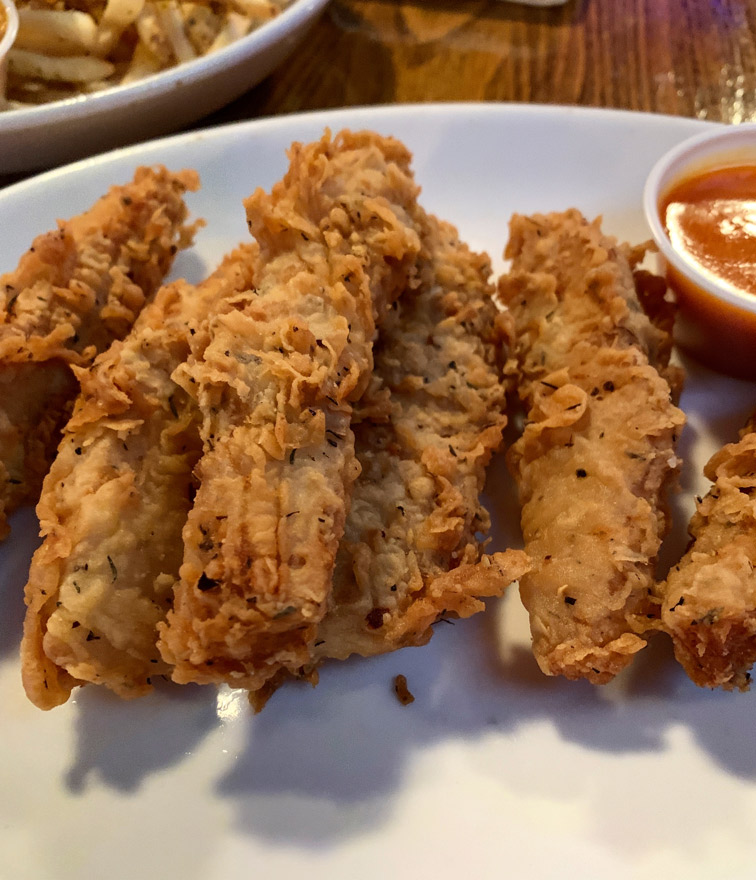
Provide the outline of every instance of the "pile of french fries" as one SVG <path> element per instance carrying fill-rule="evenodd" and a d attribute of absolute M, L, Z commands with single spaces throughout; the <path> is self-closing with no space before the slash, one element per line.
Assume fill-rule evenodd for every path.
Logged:
<path fill-rule="evenodd" d="M 8 57 L 8 106 L 12 108 L 51 101 L 78 94 L 86 94 L 116 85 L 129 83 L 173 66 L 217 51 L 273 18 L 293 0 L 110 0 L 17 0 L 20 23 L 18 35 Z"/>

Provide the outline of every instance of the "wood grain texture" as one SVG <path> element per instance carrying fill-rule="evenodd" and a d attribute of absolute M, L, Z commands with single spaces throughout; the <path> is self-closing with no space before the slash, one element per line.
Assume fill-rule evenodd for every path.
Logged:
<path fill-rule="evenodd" d="M 563 6 L 538 8 L 492 0 L 334 0 L 297 54 L 257 88 L 209 121 L 216 122 L 321 108 L 402 102 L 472 100 L 572 104 L 640 110 L 731 122 L 756 120 L 756 0 L 572 0 Z"/>
<path fill-rule="evenodd" d="M 571 0 L 561 7 L 534 7 L 497 0 L 333 0 L 296 53 L 260 85 L 222 111 L 196 123 L 193 128 L 253 118 L 325 108 L 426 101 L 493 101 L 580 105 L 648 111 L 734 123 L 756 121 L 756 0 Z M 24 176 L 0 177 L 0 188 Z"/>

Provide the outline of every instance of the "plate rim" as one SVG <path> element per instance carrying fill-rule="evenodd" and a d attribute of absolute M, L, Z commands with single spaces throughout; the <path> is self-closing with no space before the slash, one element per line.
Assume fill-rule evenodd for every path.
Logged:
<path fill-rule="evenodd" d="M 91 94 L 76 96 L 35 106 L 0 112 L 0 138 L 63 122 L 73 123 L 100 113 L 111 112 L 173 90 L 186 87 L 217 72 L 229 69 L 285 39 L 293 32 L 323 11 L 331 0 L 296 0 L 273 19 L 218 51 L 166 69 L 131 83 L 113 86 Z"/>
<path fill-rule="evenodd" d="M 134 155 L 161 148 L 172 149 L 197 140 L 213 140 L 220 141 L 238 134 L 260 131 L 267 131 L 323 120 L 323 128 L 350 127 L 356 124 L 348 120 L 379 121 L 395 117 L 424 115 L 461 116 L 561 116 L 590 119 L 615 119 L 625 122 L 632 120 L 665 128 L 672 124 L 684 129 L 704 129 L 712 127 L 726 127 L 726 123 L 680 116 L 628 109 L 593 107 L 569 104 L 542 104 L 521 102 L 451 101 L 434 101 L 324 108 L 265 116 L 188 130 L 142 141 L 99 153 L 37 173 L 0 189 L 0 201 L 22 192 L 26 187 L 91 168 L 106 165 Z M 326 4 L 331 0 L 311 0 Z M 4 134 L 0 126 L 0 138 Z"/>
<path fill-rule="evenodd" d="M 474 702 L 468 711 L 464 690 L 453 708 L 459 707 L 458 727 L 445 721 L 445 712 L 451 712 L 442 704 L 428 700 L 421 715 L 397 715 L 408 710 L 397 706 L 388 687 L 384 687 L 386 669 L 407 672 L 399 653 L 375 659 L 384 664 L 380 668 L 370 660 L 353 664 L 344 691 L 346 698 L 336 704 L 342 714 L 336 717 L 347 717 L 354 704 L 367 716 L 380 717 L 376 710 L 391 705 L 404 728 L 399 728 L 399 759 L 393 759 L 387 769 L 387 789 L 368 789 L 364 796 L 353 801 L 345 796 L 332 795 L 330 787 L 322 797 L 326 800 L 316 800 L 321 795 L 311 786 L 305 795 L 315 790 L 311 801 L 303 800 L 299 788 L 282 786 L 266 789 L 264 785 L 252 791 L 252 798 L 245 789 L 219 788 L 225 778 L 232 773 L 235 761 L 238 759 L 242 774 L 250 772 L 244 761 L 250 754 L 256 753 L 258 729 L 254 728 L 251 735 L 234 720 L 227 728 L 214 719 L 196 743 L 188 746 L 192 750 L 171 752 L 169 761 L 163 758 L 155 764 L 141 764 L 132 787 L 94 775 L 103 763 L 83 764 L 81 792 L 67 795 L 67 802 L 75 805 L 74 819 L 81 815 L 85 806 L 101 817 L 98 828 L 113 823 L 116 830 L 124 830 L 107 839 L 108 846 L 98 841 L 88 849 L 84 869 L 96 873 L 108 865 L 119 877 L 130 876 L 120 873 L 117 859 L 110 863 L 111 853 L 136 852 L 134 858 L 125 865 L 127 871 L 153 874 L 162 863 L 162 851 L 157 845 L 155 848 L 161 855 L 151 859 L 151 850 L 145 840 L 140 847 L 133 846 L 135 834 L 149 827 L 149 815 L 168 800 L 186 797 L 189 813 L 179 813 L 174 828 L 187 835 L 193 827 L 186 817 L 190 814 L 194 821 L 193 796 L 201 807 L 209 805 L 206 813 L 198 809 L 197 816 L 207 823 L 197 827 L 197 840 L 210 843 L 197 856 L 197 877 L 242 877 L 249 873 L 249 865 L 258 865 L 263 873 L 287 872 L 287 857 L 292 864 L 306 866 L 311 878 L 351 877 L 355 864 L 380 866 L 392 863 L 378 860 L 382 850 L 384 860 L 386 840 L 390 845 L 399 843 L 399 858 L 403 859 L 395 869 L 396 877 L 409 878 L 421 864 L 436 866 L 437 876 L 447 876 L 447 871 L 438 871 L 438 865 L 447 862 L 449 876 L 455 874 L 455 860 L 450 857 L 459 851 L 451 848 L 439 847 L 433 824 L 427 823 L 434 836 L 418 836 L 408 861 L 401 848 L 401 839 L 393 834 L 407 834 L 407 826 L 397 825 L 397 818 L 411 817 L 419 807 L 430 803 L 429 797 L 439 791 L 428 780 L 434 779 L 438 758 L 451 758 L 440 776 L 450 783 L 455 782 L 454 774 L 472 767 L 474 780 L 480 780 L 480 788 L 468 789 L 467 775 L 458 777 L 466 783 L 462 786 L 461 807 L 474 804 L 465 821 L 473 822 L 478 815 L 474 802 L 485 812 L 489 786 L 497 785 L 503 774 L 494 775 L 489 783 L 488 766 L 470 763 L 480 754 L 487 758 L 501 752 L 478 752 L 479 742 L 485 745 L 494 739 L 496 749 L 505 745 L 518 747 L 535 733 L 538 743 L 543 730 L 558 743 L 554 755 L 576 760 L 577 767 L 588 767 L 598 777 L 605 776 L 606 767 L 622 767 L 625 774 L 611 778 L 618 786 L 630 777 L 630 772 L 647 768 L 653 771 L 656 759 L 678 751 L 678 757 L 673 756 L 670 772 L 654 778 L 662 789 L 661 807 L 681 805 L 682 797 L 664 800 L 663 793 L 678 781 L 686 778 L 687 771 L 682 762 L 692 756 L 695 767 L 705 760 L 705 780 L 715 779 L 716 785 L 711 796 L 715 808 L 720 798 L 734 787 L 734 776 L 729 764 L 716 765 L 718 755 L 706 741 L 693 740 L 691 745 L 683 738 L 688 732 L 697 733 L 686 715 L 678 716 L 668 708 L 676 704 L 668 697 L 660 710 L 650 712 L 648 698 L 637 694 L 633 706 L 638 709 L 638 721 L 633 723 L 641 735 L 647 718 L 654 722 L 661 717 L 664 722 L 658 730 L 652 726 L 649 739 L 621 741 L 616 748 L 604 739 L 598 744 L 569 728 L 569 709 L 564 727 L 558 722 L 562 703 L 557 700 L 552 705 L 545 691 L 538 696 L 538 704 L 545 709 L 537 714 L 524 711 L 520 715 L 520 696 L 508 708 L 513 715 L 505 717 L 504 709 L 492 727 Z M 506 825 L 498 838 L 487 837 L 495 841 L 498 848 L 477 849 L 478 855 L 471 862 L 470 853 L 476 850 L 461 851 L 467 864 L 485 875 L 488 870 L 500 872 L 502 858 L 507 858 L 514 871 L 547 878 L 551 862 L 546 848 L 546 856 L 528 853 L 527 844 L 537 834 L 542 841 L 551 831 L 556 842 L 571 841 L 566 851 L 572 861 L 583 865 L 585 876 L 601 877 L 608 866 L 624 878 L 653 858 L 653 867 L 659 872 L 663 857 L 670 880 L 698 860 L 703 870 L 714 868 L 714 851 L 721 857 L 721 840 L 705 841 L 707 848 L 687 854 L 684 859 L 678 855 L 686 839 L 670 850 L 657 841 L 639 853 L 615 843 L 586 807 L 600 806 L 595 791 L 609 792 L 610 785 L 594 786 L 592 779 L 586 775 L 587 787 L 564 788 L 558 777 L 554 788 L 533 783 L 527 789 L 514 784 L 504 789 L 501 799 L 493 802 L 491 813 L 496 821 L 504 818 L 505 812 L 511 806 L 515 819 L 512 832 Z M 115 166 L 118 170 L 133 157 L 137 160 L 147 154 L 150 159 L 165 145 L 176 155 L 187 146 L 192 152 L 213 154 L 213 145 L 227 143 L 223 138 L 237 138 L 237 133 L 256 137 L 258 132 L 279 138 L 291 126 L 292 137 L 299 135 L 301 128 L 329 121 L 391 123 L 392 120 L 409 120 L 420 109 L 427 119 L 435 118 L 431 114 L 437 112 L 439 125 L 450 119 L 449 126 L 464 125 L 465 119 L 500 119 L 503 127 L 519 120 L 551 122 L 569 134 L 581 128 L 580 121 L 591 120 L 603 134 L 614 130 L 628 132 L 632 125 L 641 125 L 638 113 L 632 111 L 606 111 L 577 107 L 579 112 L 565 112 L 566 106 L 484 105 L 485 109 L 470 104 L 459 105 L 456 111 L 449 105 L 399 105 L 381 108 L 346 108 L 337 110 L 316 111 L 235 123 L 152 140 L 132 147 L 109 151 L 91 159 L 81 160 L 21 182 L 0 192 L 0 212 L 8 204 L 2 197 L 12 190 L 17 193 L 32 185 L 44 193 L 44 181 L 58 178 L 68 188 L 89 171 L 98 174 Z M 256 834 L 246 833 L 240 822 L 245 816 L 243 809 L 249 803 L 257 816 L 271 801 L 274 807 L 288 808 L 290 794 L 314 810 L 334 803 L 338 818 L 352 810 L 359 820 L 354 827 L 345 821 L 346 832 L 343 837 L 332 836 L 320 850 L 311 844 L 303 845 L 299 840 L 284 837 L 281 844 L 262 835 L 253 821 L 250 826 Z M 56 772 L 49 777 L 57 781 L 63 778 L 67 767 L 75 767 L 76 748 L 83 739 L 74 724 L 85 713 L 70 711 L 63 721 L 52 720 L 52 715 L 40 719 L 38 712 L 31 742 L 52 741 L 50 764 L 43 764 Z M 27 864 L 41 876 L 54 877 L 54 869 L 43 860 L 53 850 L 50 837 L 34 842 L 38 834 L 56 821 L 54 815 L 48 820 L 44 811 L 31 812 L 35 799 L 27 797 L 15 825 L 9 827 L 14 832 L 19 827 L 29 833 L 30 847 L 39 851 Z M 649 813 L 641 811 L 640 797 L 627 798 L 615 827 L 624 828 L 622 842 L 641 832 Z M 654 115 L 649 123 L 650 138 L 666 126 L 683 135 L 696 126 L 711 124 L 685 118 Z M 607 705 L 604 717 L 609 720 L 608 732 L 613 732 L 628 722 L 616 706 Z M 291 702 L 281 710 L 271 707 L 266 711 L 279 711 L 278 721 L 285 715 L 297 726 L 304 725 L 306 730 L 309 717 L 306 711 L 295 714 L 290 711 Z M 451 657 L 448 644 L 446 645 L 436 635 L 430 646 L 415 652 L 418 659 L 430 656 L 435 644 L 440 649 L 436 656 Z M 388 806 L 377 822 L 361 811 L 364 802 Z M 445 788 L 445 797 L 438 799 L 438 819 L 447 817 L 450 796 L 454 802 L 454 788 Z M 49 795 L 49 805 L 64 804 L 58 787 L 41 787 L 42 794 Z M 468 631 L 461 643 L 468 650 L 475 623 L 457 628 L 456 633 Z M 438 725 L 443 736 L 433 737 L 425 735 L 426 724 Z M 489 836 L 494 821 L 469 826 Z M 11 856 L 24 853 L 25 837 L 19 845 L 6 847 Z M 239 740 L 230 737 L 222 741 L 211 739 L 213 735 L 226 736 L 226 730 L 238 731 Z M 81 848 L 83 837 L 78 831 L 65 841 Z M 364 669 L 376 665 L 377 673 L 370 673 L 370 688 L 365 688 Z M 70 733 L 71 741 L 49 737 L 48 731 Z M 173 712 L 179 714 L 161 701 L 156 717 Z M 324 705 L 318 690 L 316 719 L 323 717 Z M 734 856 L 749 857 L 747 838 Z M 64 814 L 61 832 L 69 832 L 71 818 Z M 538 753 L 517 751 L 516 756 L 527 755 L 538 763 Z M 264 741 L 273 741 L 270 727 L 259 736 Z M 143 721 L 136 722 L 141 730 L 153 717 L 150 710 Z M 376 862 L 356 861 L 363 853 L 376 858 Z M 359 703 L 349 703 L 350 696 L 359 688 Z M 517 131 L 501 127 L 501 132 L 510 139 Z M 533 690 L 524 685 L 525 700 L 532 700 Z M 21 826 L 24 816 L 43 816 Z M 230 758 L 219 755 L 221 745 L 230 750 Z M 748 786 L 749 797 L 744 803 L 753 804 L 753 786 Z M 493 133 L 499 130 L 499 123 L 485 123 Z M 545 810 L 536 818 L 533 811 L 543 803 Z M 417 669 L 430 669 L 425 659 L 421 659 Z M 521 820 L 515 799 L 518 796 L 524 818 Z M 21 774 L 14 768 L 9 780 L 16 780 Z M 325 685 L 338 697 L 337 685 Z M 526 843 L 519 843 L 516 834 L 521 832 Z M 362 817 L 366 815 L 373 823 L 369 828 Z M 660 700 L 652 688 L 650 695 L 654 701 Z M 393 720 L 386 726 L 389 733 L 396 723 Z M 475 652 L 466 653 L 475 665 Z M 546 762 L 547 772 L 557 761 Z M 525 779 L 530 771 L 526 765 L 522 772 Z M 271 796 L 284 795 L 279 801 L 271 800 Z M 310 699 L 310 689 L 304 691 L 305 699 Z M 505 756 L 504 771 L 511 766 Z M 112 745 L 103 754 L 113 755 Z M 567 817 L 568 821 L 558 823 L 553 820 Z M 721 822 L 713 827 L 718 832 L 723 826 Z M 376 691 L 376 682 L 380 682 L 382 690 Z M 57 744 L 65 742 L 65 752 Z M 591 825 L 580 825 L 591 818 Z M 13 203 L 23 203 L 14 196 Z M 732 718 L 742 717 L 733 711 Z M 383 835 L 388 828 L 392 836 Z M 9 834 L 8 842 L 16 843 Z M 643 803 L 643 810 L 647 809 L 647 800 Z M 705 717 L 713 716 L 713 709 Z M 563 772 L 565 762 L 558 769 Z M 7 665 L 8 657 L 1 658 Z M 431 685 L 436 679 L 428 678 Z"/>

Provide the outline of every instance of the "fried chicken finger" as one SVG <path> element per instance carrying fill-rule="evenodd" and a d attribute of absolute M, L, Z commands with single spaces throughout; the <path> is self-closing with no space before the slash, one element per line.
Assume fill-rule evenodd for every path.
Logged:
<path fill-rule="evenodd" d="M 710 459 L 704 472 L 713 485 L 705 498 L 699 500 L 689 528 L 693 542 L 680 563 L 673 568 L 659 590 L 662 606 L 662 627 L 672 637 L 676 657 L 692 680 L 700 686 L 747 690 L 750 683 L 750 669 L 756 659 L 756 508 L 756 422 L 752 416 L 737 442 L 725 446 Z"/>
<path fill-rule="evenodd" d="M 189 341 L 223 299 L 252 285 L 255 245 L 249 244 L 228 256 L 216 272 L 196 288 L 182 280 L 165 286 L 144 310 L 124 342 L 116 342 L 87 369 L 79 369 L 82 390 L 43 489 L 37 510 L 45 540 L 33 557 L 26 593 L 27 609 L 22 646 L 22 675 L 28 698 L 46 710 L 65 701 L 74 687 L 88 681 L 105 685 L 123 697 L 137 697 L 151 690 L 151 676 L 170 672 L 157 649 L 157 623 L 166 617 L 183 554 L 181 535 L 189 511 L 194 484 L 192 470 L 200 456 L 199 413 L 193 400 L 171 379 L 172 372 L 189 356 Z"/>
<path fill-rule="evenodd" d="M 650 620 L 659 616 L 653 592 L 656 555 L 669 523 L 664 495 L 680 468 L 675 448 L 685 417 L 672 401 L 680 376 L 668 367 L 670 340 L 642 311 L 631 267 L 640 255 L 602 234 L 598 221 L 589 224 L 575 209 L 564 213 L 513 218 L 506 253 L 512 260 L 511 272 L 500 280 L 500 294 L 515 320 L 516 364 L 519 393 L 528 411 L 524 431 L 510 452 L 509 461 L 519 489 L 525 549 L 535 567 L 520 582 L 522 600 L 529 612 L 535 657 L 544 673 L 605 684 L 645 645 L 643 634 Z"/>
<path fill-rule="evenodd" d="M 4 297 L 0 319 L 0 538 L 8 533 L 7 516 L 22 503 L 35 502 L 78 387 L 69 365 L 84 364 L 128 332 L 144 303 L 153 296 L 171 265 L 177 250 L 190 242 L 193 229 L 185 224 L 187 216 L 184 193 L 199 186 L 195 172 L 172 173 L 160 168 L 139 168 L 130 184 L 114 187 L 84 214 L 59 223 L 58 230 L 39 236 L 14 271 L 0 277 L 0 296 Z"/>
<path fill-rule="evenodd" d="M 200 404 L 205 452 L 198 466 L 200 485 L 184 534 L 185 554 L 173 609 L 161 631 L 160 649 L 178 682 L 224 681 L 236 686 L 257 689 L 281 668 L 295 671 L 308 661 L 315 631 L 326 610 L 338 542 L 342 535 L 351 489 L 358 472 L 350 423 L 353 403 L 363 394 L 373 369 L 372 344 L 376 328 L 397 296 L 411 284 L 420 243 L 417 230 L 425 217 L 416 204 L 417 189 L 409 170 L 410 155 L 399 142 L 373 134 L 344 132 L 334 139 L 292 147 L 290 170 L 269 196 L 259 190 L 246 203 L 249 224 L 261 247 L 256 287 L 236 297 L 194 342 L 192 359 L 176 376 Z"/>
<path fill-rule="evenodd" d="M 526 554 L 513 550 L 480 559 L 481 537 L 489 527 L 489 517 L 479 500 L 487 462 L 500 445 L 505 424 L 505 385 L 501 382 L 500 353 L 509 342 L 510 321 L 493 303 L 489 258 L 469 251 L 452 226 L 431 217 L 423 243 L 419 288 L 405 293 L 383 323 L 375 351 L 375 368 L 370 387 L 355 409 L 353 425 L 357 458 L 361 466 L 337 559 L 328 611 L 317 629 L 310 662 L 300 676 L 316 682 L 318 664 L 327 659 L 344 659 L 353 654 L 371 656 L 425 643 L 432 637 L 433 625 L 446 615 L 467 617 L 483 609 L 482 597 L 500 595 L 506 585 L 528 570 Z M 280 675 L 250 697 L 258 711 L 286 676 Z"/>
<path fill-rule="evenodd" d="M 362 468 L 355 489 L 337 564 L 329 611 L 318 629 L 314 657 L 343 659 L 353 653 L 368 656 L 428 642 L 435 622 L 445 614 L 467 617 L 484 608 L 481 597 L 497 595 L 527 568 L 525 554 L 513 551 L 498 554 L 479 565 L 481 540 L 491 522 L 479 499 L 491 455 L 501 444 L 506 402 L 498 361 L 500 347 L 508 342 L 508 323 L 493 302 L 488 257 L 469 251 L 451 225 L 433 219 L 425 242 L 420 287 L 402 297 L 382 328 L 376 354 L 377 387 L 358 408 L 355 430 L 357 456 Z"/>

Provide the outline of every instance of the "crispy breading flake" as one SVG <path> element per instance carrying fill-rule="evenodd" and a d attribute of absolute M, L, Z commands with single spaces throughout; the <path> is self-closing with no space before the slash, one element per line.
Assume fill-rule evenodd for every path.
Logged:
<path fill-rule="evenodd" d="M 714 485 L 698 505 L 689 527 L 693 541 L 680 563 L 671 570 L 666 581 L 659 587 L 662 627 L 672 637 L 676 656 L 692 680 L 699 686 L 746 690 L 750 687 L 750 670 L 756 659 L 756 496 L 756 419 L 752 418 L 743 430 L 739 440 L 720 449 L 706 465 L 705 474 Z"/>
<path fill-rule="evenodd" d="M 511 272 L 500 280 L 499 293 L 515 320 L 516 361 L 513 366 L 527 414 L 523 435 L 510 450 L 509 461 L 519 487 L 525 548 L 535 568 L 521 580 L 521 596 L 529 612 L 535 657 L 544 673 L 606 683 L 646 644 L 642 634 L 659 611 L 652 593 L 655 561 L 668 521 L 665 493 L 678 474 L 679 462 L 675 450 L 685 416 L 672 402 L 680 383 L 679 372 L 668 367 L 670 340 L 662 325 L 669 319 L 661 308 L 657 327 L 642 310 L 632 270 L 641 254 L 603 235 L 598 221 L 589 224 L 575 209 L 564 213 L 512 218 L 506 256 L 512 259 Z M 647 277 L 637 280 L 650 301 L 659 302 Z"/>
<path fill-rule="evenodd" d="M 202 452 L 198 412 L 193 400 L 171 380 L 172 371 L 189 356 L 189 341 L 222 300 L 252 285 L 255 246 L 248 245 L 232 253 L 209 279 L 195 288 L 181 280 L 165 286 L 144 310 L 126 340 L 115 343 L 88 368 L 78 368 L 82 389 L 37 507 L 45 540 L 33 557 L 26 593 L 27 611 L 22 649 L 23 681 L 31 701 L 46 709 L 64 702 L 75 685 L 85 682 L 103 683 L 124 698 L 142 695 L 151 689 L 150 676 L 170 670 L 157 651 L 157 623 L 164 619 L 171 602 L 183 552 L 181 537 L 195 487 L 192 471 Z"/>
<path fill-rule="evenodd" d="M 361 467 L 337 560 L 328 612 L 314 634 L 311 660 L 297 674 L 317 681 L 317 664 L 326 659 L 344 659 L 353 653 L 370 656 L 428 642 L 438 621 L 470 616 L 484 608 L 483 598 L 500 595 L 506 586 L 529 569 L 527 558 L 522 552 L 510 551 L 480 558 L 481 540 L 490 520 L 479 500 L 487 463 L 501 443 L 505 420 L 505 387 L 501 380 L 500 355 L 506 348 L 510 322 L 494 305 L 488 258 L 468 250 L 453 227 L 430 217 L 424 238 L 419 287 L 404 294 L 381 328 L 371 386 L 354 411 L 355 450 Z M 253 699 L 258 710 L 276 687 L 270 685 Z"/>
<path fill-rule="evenodd" d="M 351 488 L 358 472 L 350 423 L 353 405 L 364 392 L 372 372 L 372 344 L 376 328 L 400 293 L 411 286 L 420 245 L 418 229 L 424 215 L 416 204 L 417 189 L 409 170 L 410 155 L 398 141 L 373 134 L 344 132 L 309 145 L 295 144 L 290 151 L 290 169 L 269 195 L 258 190 L 246 203 L 248 223 L 261 248 L 255 288 L 240 294 L 193 339 L 193 356 L 176 377 L 201 407 L 205 452 L 196 469 L 201 483 L 184 533 L 185 553 L 175 604 L 161 633 L 160 651 L 172 666 L 175 681 L 223 682 L 258 689 L 281 668 L 295 671 L 308 661 L 314 630 L 326 611 L 338 543 L 342 536 Z"/>
<path fill-rule="evenodd" d="M 70 365 L 83 365 L 129 331 L 144 303 L 153 297 L 179 249 L 189 244 L 195 227 L 186 225 L 185 191 L 198 189 L 198 176 L 189 170 L 173 174 L 162 167 L 137 169 L 132 183 L 114 187 L 87 212 L 64 222 L 54 231 L 37 237 L 15 270 L 0 277 L 1 312 L 0 317 L 0 535 L 8 534 L 7 516 L 22 503 L 35 503 L 78 388 Z"/>

